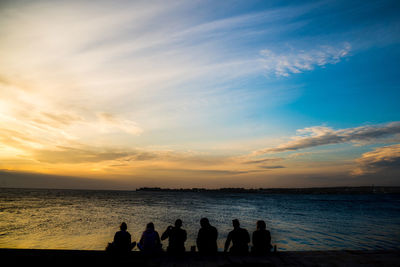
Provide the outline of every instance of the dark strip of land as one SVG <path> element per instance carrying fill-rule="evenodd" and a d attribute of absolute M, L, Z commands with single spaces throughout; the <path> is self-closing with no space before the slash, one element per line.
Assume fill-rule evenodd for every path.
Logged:
<path fill-rule="evenodd" d="M 359 187 L 325 187 L 303 188 L 256 188 L 252 189 L 242 188 L 221 188 L 217 189 L 195 188 L 170 188 L 148 187 L 144 187 L 136 189 L 136 191 L 163 192 L 210 192 L 233 193 L 246 193 L 269 194 L 400 194 L 400 187 L 390 186 L 363 186 Z"/>
<path fill-rule="evenodd" d="M 170 256 L 166 254 L 162 254 L 158 256 L 146 256 L 138 252 L 131 252 L 127 257 L 116 257 L 108 254 L 104 251 L 61 250 L 12 249 L 0 249 L 0 257 L 2 266 L 75 266 L 79 265 L 94 266 L 186 266 L 196 267 L 229 266 L 400 266 L 400 251 L 396 250 L 350 251 L 351 250 L 329 251 L 304 251 L 278 252 L 263 256 L 235 256 L 219 253 L 214 256 L 203 256 L 196 253 L 188 252 L 181 256 Z"/>

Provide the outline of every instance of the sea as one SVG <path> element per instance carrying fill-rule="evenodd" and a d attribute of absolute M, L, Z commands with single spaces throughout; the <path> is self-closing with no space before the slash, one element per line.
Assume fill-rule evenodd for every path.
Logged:
<path fill-rule="evenodd" d="M 271 233 L 273 245 L 280 251 L 341 250 L 345 249 L 354 250 L 400 249 L 400 195 L 390 194 L 260 194 L 217 192 L 171 192 L 125 191 L 62 190 L 46 189 L 12 189 L 0 188 L 0 248 L 66 249 L 77 250 L 104 250 L 108 242 L 111 242 L 121 222 L 126 222 L 133 241 L 138 241 L 148 222 L 153 222 L 159 235 L 178 218 L 183 220 L 183 228 L 188 232 L 188 238 L 185 244 L 187 250 L 194 245 L 200 226 L 199 222 L 202 217 L 207 217 L 212 225 L 218 229 L 218 246 L 221 251 L 227 236 L 232 227 L 232 219 L 238 219 L 242 227 L 248 230 L 251 236 L 256 227 L 257 220 L 264 220 Z M 163 241 L 163 247 L 166 248 L 167 242 Z"/>

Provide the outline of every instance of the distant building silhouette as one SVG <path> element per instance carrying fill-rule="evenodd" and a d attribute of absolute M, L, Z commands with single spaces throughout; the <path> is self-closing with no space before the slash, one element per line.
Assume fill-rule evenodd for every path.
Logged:
<path fill-rule="evenodd" d="M 201 229 L 200 227 L 196 241 L 196 242 L 198 249 L 198 251 L 202 254 L 211 255 L 209 254 L 214 254 L 218 251 L 217 244 L 218 232 L 216 228 L 215 227 L 210 225 L 209 220 L 206 218 L 202 218 L 200 221 Z"/>
<path fill-rule="evenodd" d="M 243 255 L 248 253 L 248 244 L 250 241 L 250 237 L 248 232 L 246 229 L 240 228 L 240 224 L 238 220 L 234 219 L 232 222 L 234 229 L 230 232 L 229 233 L 227 239 L 225 243 L 224 252 L 227 252 L 229 248 L 231 242 L 232 242 L 232 246 L 229 251 L 230 253 L 238 255 Z"/>

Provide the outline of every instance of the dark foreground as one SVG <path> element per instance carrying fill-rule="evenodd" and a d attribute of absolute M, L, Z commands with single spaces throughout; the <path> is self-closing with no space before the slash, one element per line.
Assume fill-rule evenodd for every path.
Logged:
<path fill-rule="evenodd" d="M 267 256 L 233 256 L 220 253 L 215 256 L 202 256 L 196 253 L 192 253 L 188 252 L 184 255 L 180 257 L 174 257 L 163 254 L 157 257 L 146 257 L 139 252 L 133 252 L 128 257 L 123 259 L 112 257 L 103 251 L 56 250 L 11 249 L 0 249 L 0 257 L 2 266 L 22 265 L 23 266 L 76 266 L 80 265 L 93 266 L 180 266 L 272 266 L 400 266 L 400 250 L 364 251 L 309 251 L 277 252 Z"/>

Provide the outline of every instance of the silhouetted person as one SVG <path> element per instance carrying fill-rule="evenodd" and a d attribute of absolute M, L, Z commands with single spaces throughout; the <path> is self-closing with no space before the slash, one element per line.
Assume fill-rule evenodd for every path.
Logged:
<path fill-rule="evenodd" d="M 182 220 L 178 219 L 175 222 L 175 226 L 168 226 L 165 232 L 161 235 L 161 240 L 169 239 L 169 246 L 168 244 L 167 252 L 173 254 L 179 254 L 185 252 L 184 242 L 185 242 L 187 238 L 187 234 L 185 230 L 181 229 L 182 224 Z"/>
<path fill-rule="evenodd" d="M 270 252 L 272 248 L 271 241 L 271 236 L 270 232 L 266 229 L 266 225 L 265 221 L 261 220 L 260 220 L 258 221 L 257 222 L 257 230 L 253 232 L 252 239 L 253 246 L 251 251 L 255 254 L 260 255 L 265 254 Z"/>
<path fill-rule="evenodd" d="M 202 254 L 208 255 L 217 253 L 217 241 L 218 233 L 216 228 L 210 225 L 209 220 L 206 218 L 202 218 L 200 221 L 201 228 L 199 230 L 196 242 L 197 243 L 198 251 Z"/>
<path fill-rule="evenodd" d="M 127 230 L 127 224 L 123 221 L 120 226 L 120 231 L 116 232 L 114 238 L 114 240 L 112 244 L 113 248 L 111 249 L 115 252 L 120 253 L 126 253 L 130 251 L 135 247 L 136 243 L 136 242 L 131 243 L 131 236 L 129 232 Z"/>
<path fill-rule="evenodd" d="M 161 252 L 161 245 L 160 238 L 158 233 L 155 229 L 154 224 L 151 222 L 147 224 L 146 229 L 142 234 L 141 238 L 138 244 L 138 248 L 142 251 L 147 254 L 153 254 Z"/>
<path fill-rule="evenodd" d="M 246 229 L 240 228 L 240 224 L 238 220 L 234 219 L 232 222 L 234 228 L 235 229 L 230 232 L 229 233 L 227 239 L 225 243 L 224 252 L 227 252 L 231 242 L 232 240 L 232 246 L 229 251 L 230 251 L 230 253 L 239 255 L 243 255 L 248 253 L 248 244 L 250 241 L 250 237 L 248 232 Z"/>

